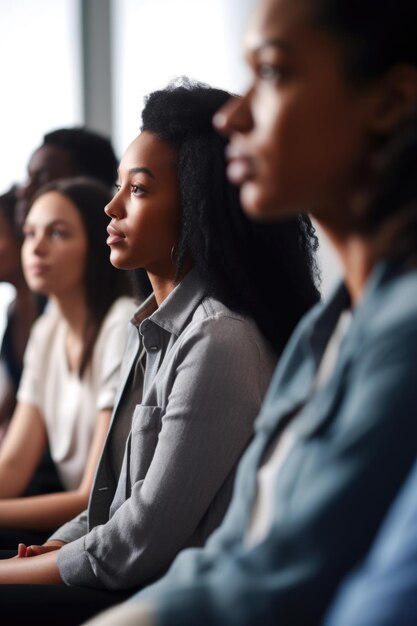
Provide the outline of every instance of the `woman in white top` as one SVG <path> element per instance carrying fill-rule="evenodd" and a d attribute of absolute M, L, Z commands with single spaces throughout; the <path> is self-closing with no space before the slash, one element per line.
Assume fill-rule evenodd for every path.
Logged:
<path fill-rule="evenodd" d="M 102 208 L 111 200 L 111 193 L 98 182 L 87 178 L 75 178 L 55 182 L 44 187 L 35 199 L 25 221 L 22 257 L 26 280 L 33 291 L 47 295 L 49 299 L 47 310 L 34 325 L 25 355 L 24 369 L 18 395 L 18 403 L 0 453 L 0 544 L 2 548 L 16 546 L 15 536 L 22 539 L 24 529 L 32 540 L 33 531 L 46 533 L 86 508 L 95 469 L 108 426 L 114 400 L 128 321 L 135 310 L 128 273 L 118 272 L 109 262 L 105 236 L 106 217 Z M 21 498 L 36 469 L 48 443 L 64 492 Z"/>

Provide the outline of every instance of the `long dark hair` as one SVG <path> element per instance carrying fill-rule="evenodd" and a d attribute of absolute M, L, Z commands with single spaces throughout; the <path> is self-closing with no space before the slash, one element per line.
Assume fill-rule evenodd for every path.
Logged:
<path fill-rule="evenodd" d="M 70 200 L 80 214 L 85 230 L 88 244 L 85 277 L 85 289 L 88 312 L 88 317 L 86 322 L 84 347 L 78 376 L 82 377 L 91 358 L 93 349 L 102 322 L 110 307 L 117 298 L 123 295 L 132 295 L 133 289 L 131 274 L 125 271 L 116 269 L 109 261 L 109 251 L 106 242 L 106 229 L 108 221 L 103 209 L 110 201 L 112 196 L 107 186 L 97 180 L 86 177 L 78 177 L 67 179 L 57 180 L 43 186 L 33 198 L 32 203 L 43 194 L 51 191 L 58 192 Z"/>
<path fill-rule="evenodd" d="M 12 186 L 9 190 L 0 195 L 0 211 L 6 220 L 10 229 L 10 232 L 17 242 L 21 242 L 22 237 L 21 228 L 18 226 L 16 218 L 16 204 L 17 200 L 16 195 L 16 187 Z"/>
<path fill-rule="evenodd" d="M 344 55 L 347 75 L 354 81 L 370 81 L 381 76 L 396 64 L 405 63 L 417 66 L 417 3 L 413 0 L 303 0 L 311 9 L 311 18 L 314 25 L 327 31 L 336 37 L 341 42 Z"/>
<path fill-rule="evenodd" d="M 342 44 L 347 79 L 359 87 L 377 81 L 393 67 L 404 64 L 417 68 L 417 0 L 324 0 L 305 0 L 311 8 L 311 16 L 314 24 L 336 36 Z M 376 256 L 397 256 L 407 264 L 417 265 L 417 104 L 414 110 L 391 134 L 377 139 L 368 163 L 368 177 L 359 194 L 363 199 L 359 217 L 359 229 L 368 234 L 375 233 Z"/>
<path fill-rule="evenodd" d="M 209 292 L 231 308 L 250 315 L 277 352 L 281 352 L 299 319 L 320 298 L 315 282 L 317 272 L 315 253 L 318 243 L 310 220 L 306 216 L 270 225 L 255 223 L 246 217 L 241 208 L 238 189 L 229 183 L 226 174 L 225 147 L 228 141 L 216 133 L 212 124 L 213 114 L 231 97 L 230 93 L 181 77 L 164 89 L 154 92 L 147 96 L 142 114 L 142 130 L 154 133 L 174 147 L 178 156 L 178 175 L 181 195 L 182 221 L 176 259 L 177 280 L 181 275 L 185 259 L 190 255 Z"/>

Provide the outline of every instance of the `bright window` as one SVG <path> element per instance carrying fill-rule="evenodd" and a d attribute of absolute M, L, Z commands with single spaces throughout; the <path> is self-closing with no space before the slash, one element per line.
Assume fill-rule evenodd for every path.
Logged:
<path fill-rule="evenodd" d="M 44 133 L 55 128 L 81 123 L 82 106 L 81 108 L 79 33 L 79 4 L 74 0 L 0 0 L 0 39 L 1 79 L 0 152 L 1 157 L 0 180 L 0 194 L 11 186 L 24 180 L 28 158 L 35 147 L 39 144 Z M 0 284 L 0 338 L 3 332 L 5 309 L 13 294 L 11 286 Z"/>

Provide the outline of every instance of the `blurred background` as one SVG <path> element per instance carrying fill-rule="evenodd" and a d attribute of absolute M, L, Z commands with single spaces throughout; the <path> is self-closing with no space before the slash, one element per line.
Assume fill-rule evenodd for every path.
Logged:
<path fill-rule="evenodd" d="M 249 80 L 241 52 L 244 29 L 253 0 L 0 0 L 0 41 L 1 85 L 0 143 L 1 149 L 0 194 L 12 185 L 24 182 L 28 157 L 40 143 L 45 133 L 60 127 L 83 125 L 110 136 L 118 157 L 138 132 L 144 95 L 180 75 L 185 75 L 240 94 Z M 340 266 L 323 235 L 319 232 L 321 247 L 322 291 L 325 298 L 340 274 Z M 3 330 L 5 311 L 14 291 L 10 285 L 0 284 L 0 338 Z"/>

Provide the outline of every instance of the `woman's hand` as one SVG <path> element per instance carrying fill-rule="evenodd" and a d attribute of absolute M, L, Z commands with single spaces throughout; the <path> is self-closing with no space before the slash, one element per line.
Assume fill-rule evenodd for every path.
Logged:
<path fill-rule="evenodd" d="M 50 550 L 31 558 L 22 558 L 16 557 L 0 560 L 0 585 L 5 584 L 64 584 L 57 564 L 58 557 L 59 545 L 55 545 L 55 549 Z M 22 544 L 20 551 L 24 557 L 27 547 Z M 40 548 L 44 548 L 49 546 L 36 546 Z"/>
<path fill-rule="evenodd" d="M 23 558 L 37 556 L 49 552 L 60 549 L 66 542 L 55 540 L 46 543 L 42 545 L 33 545 L 27 546 L 21 542 L 18 546 L 18 551 L 17 558 Z"/>

